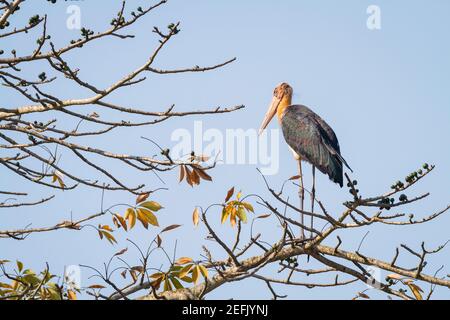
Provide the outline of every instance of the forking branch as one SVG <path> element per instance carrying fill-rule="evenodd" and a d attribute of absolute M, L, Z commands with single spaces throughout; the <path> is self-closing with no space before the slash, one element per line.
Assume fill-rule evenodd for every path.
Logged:
<path fill-rule="evenodd" d="M 98 33 L 86 28 L 81 28 L 81 38 L 73 40 L 65 46 L 58 48 L 52 40 L 47 15 L 36 15 L 31 17 L 27 25 L 15 28 L 10 27 L 11 18 L 21 14 L 20 7 L 28 4 L 24 1 L 4 1 L 0 11 L 0 39 L 11 39 L 24 32 L 31 39 L 37 35 L 36 45 L 30 54 L 20 54 L 14 47 L 9 55 L 2 49 L 0 56 L 0 82 L 4 90 L 27 100 L 29 104 L 9 107 L 0 105 L 0 149 L 0 163 L 5 170 L 18 177 L 51 189 L 72 190 L 81 185 L 104 191 L 125 191 L 135 195 L 155 192 L 143 185 L 130 186 L 112 170 L 106 168 L 104 159 L 135 170 L 153 173 L 158 184 L 162 181 L 158 173 L 172 170 L 182 166 L 194 167 L 203 172 L 215 166 L 185 159 L 171 159 L 169 149 L 158 155 L 141 155 L 117 153 L 95 146 L 112 131 L 121 128 L 156 125 L 173 118 L 195 115 L 217 115 L 232 112 L 244 107 L 239 105 L 226 108 L 214 107 L 201 110 L 176 111 L 175 105 L 157 112 L 154 106 L 137 107 L 120 105 L 114 102 L 110 96 L 145 81 L 148 75 L 206 72 L 221 68 L 235 61 L 235 57 L 211 66 L 174 69 L 162 69 L 155 66 L 156 58 L 160 56 L 166 46 L 180 31 L 180 23 L 171 23 L 164 32 L 155 26 L 153 34 L 156 38 L 157 45 L 149 51 L 148 59 L 134 70 L 112 83 L 102 88 L 83 78 L 83 67 L 71 64 L 68 53 L 80 50 L 89 50 L 88 45 L 109 37 L 123 41 L 135 37 L 126 30 L 166 3 L 162 0 L 144 8 L 140 7 L 130 12 L 124 0 L 107 30 Z M 87 97 L 60 98 L 60 93 L 50 89 L 48 85 L 69 79 L 73 87 L 81 87 L 92 94 Z M 55 196 L 46 196 L 39 200 L 19 201 L 10 197 L 0 201 L 0 209 L 43 204 Z M 51 226 L 0 231 L 1 237 L 9 236 L 17 238 L 31 233 L 55 230 L 62 226 Z M 98 176 L 94 178 L 83 176 L 83 169 L 75 173 L 67 161 L 77 162 Z M 30 78 L 23 67 L 30 64 L 43 70 L 36 79 Z M 130 119 L 137 115 L 145 120 L 137 122 Z M 0 195 L 14 194 L 14 191 L 3 191 Z M 109 119 L 101 114 L 117 114 Z M 21 192 L 19 197 L 29 196 Z M 93 111 L 83 111 L 87 107 Z M 83 130 L 88 124 L 89 130 Z"/>

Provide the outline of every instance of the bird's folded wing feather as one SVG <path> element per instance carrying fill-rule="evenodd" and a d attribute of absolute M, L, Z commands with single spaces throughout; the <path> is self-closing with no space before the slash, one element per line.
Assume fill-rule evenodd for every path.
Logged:
<path fill-rule="evenodd" d="M 337 138 L 334 132 L 325 121 L 307 107 L 299 105 L 288 107 L 282 119 L 282 128 L 285 139 L 288 144 L 298 155 L 318 168 L 323 173 L 328 174 L 331 180 L 342 185 L 342 163 L 346 161 L 341 158 L 339 144 Z"/>

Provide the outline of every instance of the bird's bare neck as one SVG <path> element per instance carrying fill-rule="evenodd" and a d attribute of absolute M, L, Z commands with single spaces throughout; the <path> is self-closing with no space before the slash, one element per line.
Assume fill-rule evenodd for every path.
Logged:
<path fill-rule="evenodd" d="M 292 97 L 290 96 L 284 96 L 280 102 L 277 109 L 277 116 L 279 121 L 281 122 L 282 119 L 287 108 L 291 105 L 292 101 Z"/>

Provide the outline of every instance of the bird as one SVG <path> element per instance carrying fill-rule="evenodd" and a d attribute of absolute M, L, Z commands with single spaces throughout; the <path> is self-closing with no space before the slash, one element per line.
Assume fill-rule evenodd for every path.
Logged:
<path fill-rule="evenodd" d="M 283 133 L 284 138 L 298 163 L 300 191 L 299 189 L 301 218 L 301 237 L 305 239 L 304 208 L 304 189 L 302 167 L 302 161 L 312 164 L 311 213 L 314 213 L 315 191 L 315 168 L 324 174 L 328 175 L 329 179 L 343 188 L 343 164 L 352 172 L 353 172 L 348 164 L 341 154 L 338 140 L 334 131 L 319 115 L 306 106 L 299 104 L 292 104 L 293 88 L 287 83 L 283 82 L 274 89 L 272 101 L 266 113 L 259 130 L 259 135 L 262 133 L 276 114 Z M 311 215 L 311 238 L 313 231 L 313 216 Z"/>

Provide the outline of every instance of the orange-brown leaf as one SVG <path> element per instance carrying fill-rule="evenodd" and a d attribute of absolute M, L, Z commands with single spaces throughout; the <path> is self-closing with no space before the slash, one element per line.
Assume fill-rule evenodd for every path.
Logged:
<path fill-rule="evenodd" d="M 70 290 L 68 290 L 67 295 L 68 299 L 71 300 L 77 300 L 77 296 L 75 292 L 76 291 Z"/>
<path fill-rule="evenodd" d="M 184 179 L 186 175 L 185 165 L 184 167 L 184 165 L 180 165 L 180 169 L 179 182 L 182 182 Z"/>
<path fill-rule="evenodd" d="M 140 203 L 144 201 L 149 197 L 150 193 L 148 191 L 147 193 L 143 193 L 139 195 L 138 196 L 136 200 L 136 204 Z"/>
<path fill-rule="evenodd" d="M 232 187 L 227 193 L 225 200 L 225 202 L 228 202 L 230 200 L 234 193 L 234 187 Z"/>
<path fill-rule="evenodd" d="M 204 169 L 200 168 L 194 168 L 194 169 L 198 175 L 198 176 L 204 180 L 208 181 L 212 181 L 212 177 L 207 174 Z"/>
<path fill-rule="evenodd" d="M 182 225 L 174 224 L 172 225 L 171 225 L 167 227 L 166 227 L 160 232 L 162 233 L 170 231 L 175 229 L 181 226 Z"/>
<path fill-rule="evenodd" d="M 193 259 L 188 257 L 182 257 L 178 259 L 175 263 L 179 265 L 181 265 L 189 263 L 193 261 Z"/>
<path fill-rule="evenodd" d="M 199 212 L 198 208 L 195 208 L 193 212 L 193 216 L 192 217 L 194 226 L 197 226 L 199 222 Z"/>
<path fill-rule="evenodd" d="M 191 179 L 193 183 L 193 184 L 198 185 L 200 184 L 200 178 L 195 167 L 194 167 L 191 173 Z"/>

